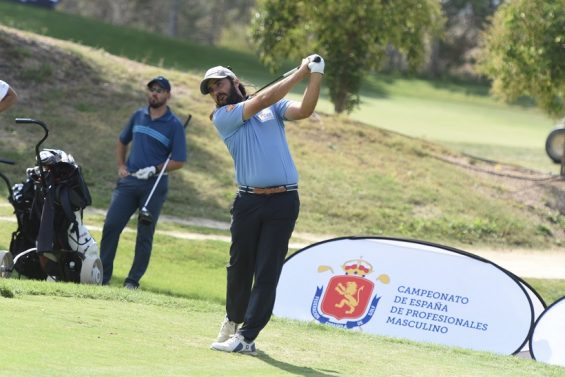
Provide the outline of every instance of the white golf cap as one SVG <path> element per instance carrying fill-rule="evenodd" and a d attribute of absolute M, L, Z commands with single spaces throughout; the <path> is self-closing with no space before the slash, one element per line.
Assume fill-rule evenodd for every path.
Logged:
<path fill-rule="evenodd" d="M 227 77 L 236 78 L 236 75 L 229 69 L 225 67 L 221 66 L 217 66 L 207 70 L 202 81 L 201 80 L 200 87 L 201 93 L 204 95 L 209 93 L 208 84 L 209 80 L 214 79 L 222 79 Z"/>

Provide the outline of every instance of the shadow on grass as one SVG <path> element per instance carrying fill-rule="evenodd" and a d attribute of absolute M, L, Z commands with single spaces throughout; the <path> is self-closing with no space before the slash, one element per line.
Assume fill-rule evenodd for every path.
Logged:
<path fill-rule="evenodd" d="M 257 355 L 256 358 L 272 366 L 296 375 L 308 377 L 334 377 L 340 374 L 338 371 L 328 371 L 330 370 L 323 371 L 317 370 L 313 368 L 307 367 L 298 366 L 280 361 L 273 358 L 267 354 L 261 351 L 257 351 Z"/>

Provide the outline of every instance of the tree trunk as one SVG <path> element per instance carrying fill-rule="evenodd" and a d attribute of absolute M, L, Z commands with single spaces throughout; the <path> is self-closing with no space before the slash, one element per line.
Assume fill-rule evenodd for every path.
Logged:
<path fill-rule="evenodd" d="M 344 112 L 346 109 L 346 99 L 347 97 L 345 93 L 337 93 L 334 99 L 334 109 L 335 113 L 339 114 Z"/>
<path fill-rule="evenodd" d="M 430 48 L 430 54 L 428 67 L 428 71 L 432 78 L 437 78 L 441 75 L 440 60 L 440 44 L 438 38 L 434 38 L 431 43 Z"/>
<path fill-rule="evenodd" d="M 180 0 L 171 0 L 170 8 L 169 13 L 168 31 L 168 35 L 172 37 L 177 37 L 178 33 L 178 15 L 180 7 Z"/>
<path fill-rule="evenodd" d="M 225 21 L 225 0 L 217 0 L 212 10 L 211 19 L 211 27 L 208 34 L 208 44 L 215 45 L 219 39 L 221 35 L 221 27 Z"/>

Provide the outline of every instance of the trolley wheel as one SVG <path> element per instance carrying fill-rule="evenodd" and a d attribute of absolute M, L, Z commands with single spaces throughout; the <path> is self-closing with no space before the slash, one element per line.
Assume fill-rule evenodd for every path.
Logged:
<path fill-rule="evenodd" d="M 87 257 L 87 258 L 83 260 L 81 268 L 80 281 L 81 284 L 94 284 L 98 285 L 102 284 L 103 270 L 102 262 L 98 257 L 92 258 Z"/>
<path fill-rule="evenodd" d="M 546 146 L 545 144 L 546 151 L 551 160 L 556 163 L 561 163 L 561 161 L 565 152 L 565 127 L 559 127 L 552 130 L 548 136 L 546 140 Z"/>
<path fill-rule="evenodd" d="M 13 257 L 11 253 L 7 251 L 0 251 L 0 278 L 9 278 L 12 272 L 14 265 L 13 261 Z"/>

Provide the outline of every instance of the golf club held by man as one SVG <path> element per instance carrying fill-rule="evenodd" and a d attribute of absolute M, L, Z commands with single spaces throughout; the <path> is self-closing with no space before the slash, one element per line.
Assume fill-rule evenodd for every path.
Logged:
<path fill-rule="evenodd" d="M 292 121 L 308 118 L 314 111 L 319 97 L 325 62 L 319 55 L 314 54 L 303 59 L 299 66 L 258 91 L 252 96 L 247 95 L 245 86 L 231 69 L 221 66 L 209 68 L 201 82 L 200 89 L 203 95 L 209 94 L 216 106 L 211 118 L 219 135 L 224 142 L 234 162 L 237 193 L 232 207 L 231 242 L 227 272 L 226 316 L 221 325 L 217 340 L 210 345 L 213 350 L 255 354 L 255 340 L 270 319 L 274 305 L 277 285 L 288 249 L 288 243 L 299 215 L 298 174 L 286 140 L 285 121 Z M 307 84 L 302 99 L 298 101 L 292 101 L 284 98 L 296 84 L 307 79 Z"/>
<path fill-rule="evenodd" d="M 132 266 L 123 284 L 127 289 L 136 289 L 149 264 L 152 248 L 153 237 L 160 212 L 168 192 L 168 173 L 181 168 L 187 157 L 185 131 L 181 122 L 168 106 L 168 102 L 171 97 L 171 84 L 164 76 L 157 76 L 149 81 L 146 86 L 147 105 L 134 112 L 120 133 L 116 143 L 116 160 L 118 168 L 118 179 L 104 223 L 100 249 L 101 258 L 104 269 L 103 284 L 109 284 L 112 277 L 114 262 L 120 236 L 124 228 L 135 211 L 144 211 L 144 215 L 137 225 L 137 235 Z"/>

